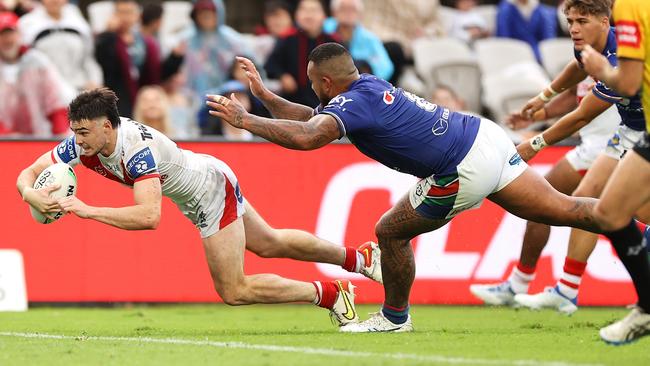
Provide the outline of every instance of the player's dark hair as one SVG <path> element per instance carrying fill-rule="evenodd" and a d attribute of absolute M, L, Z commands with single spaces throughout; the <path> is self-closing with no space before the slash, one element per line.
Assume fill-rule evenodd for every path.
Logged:
<path fill-rule="evenodd" d="M 611 13 L 612 5 L 612 0 L 566 0 L 564 4 L 563 10 L 566 15 L 573 8 L 577 10 L 580 14 L 584 15 L 588 15 L 603 16 L 610 17 Z"/>
<path fill-rule="evenodd" d="M 331 43 L 324 43 L 318 46 L 312 50 L 308 57 L 308 61 L 310 61 L 317 65 L 321 64 L 321 63 L 340 56 L 345 55 L 351 58 L 349 51 L 343 46 L 337 43 L 329 42 Z"/>
<path fill-rule="evenodd" d="M 120 119 L 117 104 L 118 98 L 114 92 L 107 88 L 99 88 L 80 93 L 69 105 L 68 110 L 68 117 L 70 121 L 92 120 L 98 118 L 105 117 L 110 121 L 113 128 L 116 128 L 120 123 Z"/>
<path fill-rule="evenodd" d="M 142 6 L 141 21 L 142 25 L 148 25 L 162 18 L 163 14 L 163 8 L 160 2 L 147 2 Z"/>

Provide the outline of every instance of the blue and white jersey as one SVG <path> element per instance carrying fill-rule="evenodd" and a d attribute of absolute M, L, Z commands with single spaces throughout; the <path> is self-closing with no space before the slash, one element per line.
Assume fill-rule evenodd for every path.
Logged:
<path fill-rule="evenodd" d="M 620 96 L 617 92 L 610 88 L 601 81 L 597 81 L 596 85 L 592 89 L 594 95 L 599 98 L 605 101 L 616 105 L 618 109 L 623 124 L 634 130 L 641 131 L 645 130 L 645 120 L 640 95 L 640 93 L 630 98 Z M 606 45 L 602 53 L 608 60 L 611 65 L 616 67 L 618 62 L 617 55 L 617 46 L 615 28 L 611 26 Z M 574 48 L 574 54 L 576 59 L 581 67 L 583 66 L 581 59 L 581 52 Z"/>
<path fill-rule="evenodd" d="M 392 169 L 422 178 L 437 174 L 456 173 L 456 167 L 468 153 L 474 142 L 480 125 L 480 118 L 451 111 L 401 89 L 393 87 L 390 83 L 367 74 L 362 74 L 359 79 L 353 82 L 348 91 L 336 96 L 325 107 L 319 106 L 315 112 L 331 115 L 338 121 L 342 136 L 347 135 L 351 142 L 364 154 Z"/>

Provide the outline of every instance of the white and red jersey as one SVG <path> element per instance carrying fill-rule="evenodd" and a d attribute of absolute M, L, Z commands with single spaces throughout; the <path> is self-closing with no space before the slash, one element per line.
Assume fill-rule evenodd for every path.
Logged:
<path fill-rule="evenodd" d="M 126 118 L 121 118 L 121 123 L 117 129 L 117 140 L 114 152 L 108 157 L 99 154 L 92 156 L 81 155 L 81 147 L 76 143 L 75 136 L 71 136 L 64 140 L 51 151 L 52 161 L 66 163 L 72 166 L 81 164 L 105 177 L 119 182 L 129 186 L 140 180 L 152 178 L 160 179 L 162 184 L 162 193 L 178 204 L 184 204 L 196 197 L 208 177 L 209 165 L 217 159 L 178 148 L 175 143 L 157 130 Z"/>

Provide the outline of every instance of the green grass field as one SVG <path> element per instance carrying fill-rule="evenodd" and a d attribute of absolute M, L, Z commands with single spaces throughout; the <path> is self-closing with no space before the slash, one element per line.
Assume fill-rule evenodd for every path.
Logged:
<path fill-rule="evenodd" d="M 598 328 L 626 314 L 626 309 L 583 308 L 570 318 L 550 311 L 536 312 L 497 308 L 413 306 L 412 311 L 416 332 L 409 334 L 340 334 L 330 322 L 325 310 L 306 305 L 286 306 L 259 306 L 234 308 L 221 305 L 163 305 L 126 308 L 60 308 L 36 307 L 25 313 L 0 313 L 0 365 L 208 365 L 426 365 L 568 365 L 650 365 L 650 337 L 630 345 L 617 347 L 604 344 L 598 337 Z M 377 306 L 359 306 L 358 310 L 364 320 Z"/>

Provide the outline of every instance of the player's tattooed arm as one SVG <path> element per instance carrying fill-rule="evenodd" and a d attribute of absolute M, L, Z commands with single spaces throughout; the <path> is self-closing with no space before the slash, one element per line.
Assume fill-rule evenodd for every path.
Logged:
<path fill-rule="evenodd" d="M 217 95 L 208 95 L 207 105 L 212 109 L 208 112 L 237 128 L 245 129 L 269 141 L 290 149 L 303 150 L 310 150 L 319 148 L 342 136 L 338 123 L 332 116 L 325 114 L 319 114 L 304 122 L 285 119 L 271 119 L 260 117 L 249 113 L 233 94 L 232 99 Z"/>
<path fill-rule="evenodd" d="M 306 122 L 312 117 L 314 113 L 312 108 L 299 104 L 291 102 L 277 95 L 273 94 L 268 98 L 262 101 L 263 105 L 267 108 L 274 118 L 301 121 Z"/>
<path fill-rule="evenodd" d="M 289 120 L 278 120 L 268 119 L 249 114 L 245 116 L 236 116 L 236 123 L 241 123 L 241 127 L 260 137 L 284 147 L 292 149 L 303 150 L 311 150 L 319 148 L 341 137 L 341 132 L 337 122 L 332 116 L 326 115 L 316 115 L 306 122 L 302 122 Z"/>

